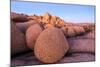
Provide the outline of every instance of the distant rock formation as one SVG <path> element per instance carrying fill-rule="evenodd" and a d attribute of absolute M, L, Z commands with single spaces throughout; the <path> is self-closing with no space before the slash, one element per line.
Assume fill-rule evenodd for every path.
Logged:
<path fill-rule="evenodd" d="M 77 24 L 73 23 L 69 23 L 60 18 L 61 17 L 51 15 L 47 12 L 43 15 L 39 16 L 34 14 L 29 16 L 29 15 L 22 14 L 18 14 L 13 12 L 11 12 L 11 20 L 12 20 L 17 23 L 18 22 L 23 22 L 24 20 L 24 22 L 28 21 L 32 20 L 30 21 L 35 21 L 41 25 L 41 27 L 42 25 L 44 29 L 52 27 L 56 27 L 62 29 L 62 30 L 64 33 L 66 37 L 72 37 L 78 35 L 83 34 L 90 31 L 94 29 L 95 25 L 94 27 L 94 24 L 84 23 L 85 24 L 80 23 L 80 24 L 75 23 Z"/>
<path fill-rule="evenodd" d="M 13 12 L 11 12 L 11 20 L 15 22 L 23 22 L 28 21 L 27 17 L 29 16 L 25 14 L 20 14 Z"/>
<path fill-rule="evenodd" d="M 39 16 L 35 15 L 35 14 L 28 17 L 29 20 L 36 20 L 40 21 L 43 25 L 49 24 L 53 24 L 51 25 L 55 26 L 59 27 L 64 26 L 65 22 L 65 21 L 60 18 L 56 16 L 53 16 L 48 13 L 46 13 L 42 16 Z"/>

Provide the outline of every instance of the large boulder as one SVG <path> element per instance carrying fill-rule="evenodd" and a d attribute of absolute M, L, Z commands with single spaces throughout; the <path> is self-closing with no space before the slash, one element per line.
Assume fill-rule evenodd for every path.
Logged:
<path fill-rule="evenodd" d="M 25 36 L 16 26 L 12 21 L 11 26 L 11 55 L 13 55 L 24 52 L 29 51 L 29 49 L 26 44 Z"/>
<path fill-rule="evenodd" d="M 34 46 L 37 39 L 41 32 L 42 32 L 43 28 L 38 24 L 35 24 L 31 26 L 27 29 L 26 34 L 26 39 L 27 45 L 30 49 L 34 50 Z"/>
<path fill-rule="evenodd" d="M 48 28 L 43 31 L 39 36 L 34 47 L 34 51 L 35 55 L 41 62 L 46 63 L 54 63 L 61 59 L 66 53 L 67 52 L 69 48 L 68 43 L 64 35 L 60 29 L 56 28 L 52 27 L 54 28 Z"/>

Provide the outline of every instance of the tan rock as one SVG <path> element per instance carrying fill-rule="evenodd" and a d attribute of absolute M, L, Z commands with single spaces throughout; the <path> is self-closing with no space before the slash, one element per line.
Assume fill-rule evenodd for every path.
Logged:
<path fill-rule="evenodd" d="M 47 24 L 43 27 L 46 29 L 46 28 L 50 28 L 55 27 L 51 24 Z"/>
<path fill-rule="evenodd" d="M 95 30 L 93 30 L 91 31 L 79 36 L 75 36 L 74 38 L 75 38 L 78 39 L 76 38 L 85 39 L 95 39 Z"/>
<path fill-rule="evenodd" d="M 34 50 L 34 46 L 36 41 L 38 37 L 42 31 L 43 30 L 41 26 L 39 24 L 35 24 L 31 26 L 30 26 L 26 32 L 26 39 L 27 45 L 30 49 Z"/>
<path fill-rule="evenodd" d="M 30 21 L 22 23 L 16 23 L 16 25 L 19 29 L 20 30 L 25 34 L 27 29 L 32 25 L 36 24 L 37 23 L 39 22 L 35 20 L 30 20 Z"/>
<path fill-rule="evenodd" d="M 62 30 L 66 37 L 72 37 L 76 35 L 76 34 L 72 26 L 67 26 L 69 27 L 65 27 L 59 28 Z"/>
<path fill-rule="evenodd" d="M 43 16 L 43 19 L 46 20 L 50 20 L 51 16 L 49 13 L 45 13 Z"/>
<path fill-rule="evenodd" d="M 61 29 L 65 36 L 65 37 L 69 36 L 67 34 L 67 30 L 69 30 L 64 27 L 59 28 Z"/>
<path fill-rule="evenodd" d="M 29 15 L 15 13 L 13 12 L 11 12 L 11 20 L 15 22 L 25 22 L 29 20 L 27 18 L 28 16 Z"/>
<path fill-rule="evenodd" d="M 74 31 L 73 27 L 69 26 L 68 28 L 67 26 L 67 35 L 68 37 L 72 37 L 76 35 L 75 31 Z"/>
<path fill-rule="evenodd" d="M 87 32 L 92 30 L 95 29 L 95 24 L 90 23 L 92 24 L 86 23 L 84 23 L 80 25 L 85 29 L 86 33 Z"/>
<path fill-rule="evenodd" d="M 76 35 L 84 34 L 85 32 L 84 28 L 80 26 L 73 26 L 73 28 L 75 32 Z"/>
<path fill-rule="evenodd" d="M 25 37 L 25 36 L 16 26 L 12 21 L 11 26 L 11 55 L 13 55 L 24 52 L 29 51 L 29 49 L 26 44 Z"/>
<path fill-rule="evenodd" d="M 69 24 L 65 26 L 60 28 L 62 30 L 66 37 L 71 37 L 75 36 L 82 35 L 86 33 L 87 33 L 85 29 L 84 28 L 84 27 L 76 25 L 69 25 Z"/>
<path fill-rule="evenodd" d="M 28 20 L 34 20 L 40 22 L 42 18 L 43 17 L 33 14 L 35 15 L 30 15 L 28 18 Z"/>
<path fill-rule="evenodd" d="M 34 51 L 35 55 L 41 62 L 46 63 L 54 63 L 60 60 L 65 54 L 68 50 L 69 46 L 68 47 L 68 43 L 64 35 L 61 30 L 53 27 L 54 28 L 48 28 L 43 31 L 39 36 L 34 47 Z"/>
<path fill-rule="evenodd" d="M 64 20 L 63 20 L 60 18 L 56 16 L 53 16 L 48 13 L 45 13 L 43 16 L 43 20 L 42 18 L 43 23 L 48 24 L 50 24 L 54 26 L 59 28 L 60 27 L 64 26 L 65 23 Z"/>

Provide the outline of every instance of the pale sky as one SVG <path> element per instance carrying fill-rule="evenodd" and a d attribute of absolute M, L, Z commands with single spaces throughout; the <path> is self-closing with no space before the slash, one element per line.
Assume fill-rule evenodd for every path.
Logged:
<path fill-rule="evenodd" d="M 33 14 L 42 15 L 46 12 L 48 12 L 52 15 L 55 15 L 60 17 L 66 21 L 75 22 L 79 23 L 82 22 L 95 22 L 95 6 L 91 5 L 92 6 L 88 5 L 83 5 L 69 4 L 61 4 L 47 3 L 33 2 L 26 2 L 22 1 L 24 2 L 18 1 L 11 1 L 11 11 L 19 13 L 23 13 L 31 15 L 29 14 Z"/>

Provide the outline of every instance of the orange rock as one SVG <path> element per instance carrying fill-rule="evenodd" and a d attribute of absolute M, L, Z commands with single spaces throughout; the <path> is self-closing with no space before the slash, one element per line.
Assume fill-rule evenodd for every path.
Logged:
<path fill-rule="evenodd" d="M 57 28 L 64 26 L 65 23 L 64 20 L 63 20 L 60 18 L 56 16 L 53 16 L 48 13 L 45 13 L 43 16 L 43 20 L 42 18 L 43 23 L 48 24 L 52 24 L 54 26 L 59 27 Z"/>
<path fill-rule="evenodd" d="M 63 58 L 63 57 L 68 50 L 69 48 L 68 43 L 64 35 L 60 29 L 52 27 L 53 28 L 48 28 L 43 31 L 39 36 L 34 47 L 34 51 L 35 55 L 41 62 L 46 63 L 54 63 L 58 61 L 62 58 Z"/>
<path fill-rule="evenodd" d="M 84 23 L 80 25 L 84 28 L 84 29 L 87 33 L 88 32 L 94 29 L 95 29 L 95 24 L 90 23 L 92 24 L 86 23 Z"/>
<path fill-rule="evenodd" d="M 46 24 L 44 27 L 45 29 L 48 28 L 55 27 L 51 24 Z"/>
<path fill-rule="evenodd" d="M 20 30 L 25 34 L 27 29 L 32 25 L 38 23 L 38 21 L 34 20 L 30 20 L 30 21 L 22 23 L 16 23 L 16 25 L 19 29 Z"/>
<path fill-rule="evenodd" d="M 67 33 L 67 29 L 64 27 L 62 27 L 60 28 L 66 37 L 68 36 Z"/>
<path fill-rule="evenodd" d="M 38 37 L 42 31 L 42 27 L 38 24 L 33 24 L 35 25 L 30 26 L 26 32 L 26 38 L 27 46 L 31 49 L 33 50 L 34 48 L 35 43 Z"/>
<path fill-rule="evenodd" d="M 45 13 L 43 16 L 43 20 L 50 20 L 51 16 L 49 13 Z"/>
<path fill-rule="evenodd" d="M 28 19 L 29 20 L 35 20 L 39 22 L 41 21 L 42 17 L 34 14 L 34 15 L 29 16 Z"/>
<path fill-rule="evenodd" d="M 84 34 L 85 32 L 84 28 L 80 26 L 73 26 L 73 28 L 75 32 L 76 35 Z"/>

